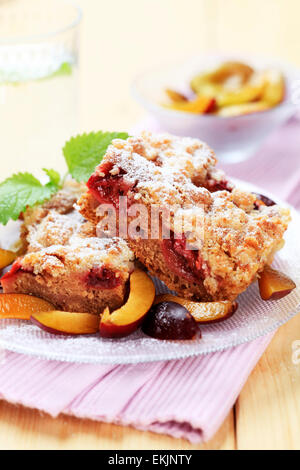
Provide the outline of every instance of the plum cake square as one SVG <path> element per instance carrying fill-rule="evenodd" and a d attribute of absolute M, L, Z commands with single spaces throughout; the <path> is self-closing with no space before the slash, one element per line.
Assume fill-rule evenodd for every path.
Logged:
<path fill-rule="evenodd" d="M 71 181 L 47 203 L 42 206 L 27 210 L 23 217 L 22 238 L 25 249 L 25 255 L 17 259 L 9 272 L 2 277 L 1 282 L 4 293 L 21 293 L 34 295 L 51 302 L 56 308 L 73 312 L 88 312 L 98 314 L 107 306 L 114 310 L 123 304 L 126 296 L 127 282 L 132 271 L 134 256 L 125 240 L 117 238 L 98 238 L 93 225 L 88 222 L 74 209 L 74 205 L 82 191 L 82 187 Z"/>
<path fill-rule="evenodd" d="M 165 134 L 155 135 L 144 133 L 140 136 L 113 141 L 102 161 L 88 181 L 88 189 L 78 201 L 79 212 L 95 226 L 103 221 L 103 213 L 100 209 L 103 204 L 111 204 L 119 214 L 116 218 L 119 229 L 124 226 L 124 214 L 119 213 L 121 197 L 126 197 L 126 223 L 127 228 L 134 222 L 133 209 L 137 204 L 146 208 L 144 213 L 145 224 L 139 216 L 138 230 L 133 233 L 129 229 L 121 235 L 126 238 L 136 257 L 156 276 L 179 295 L 197 300 L 233 300 L 253 282 L 283 243 L 283 236 L 290 219 L 289 211 L 271 202 L 267 203 L 256 195 L 235 187 L 220 170 L 216 169 L 216 159 L 212 150 L 205 144 L 197 139 L 177 137 Z M 153 207 L 159 207 L 164 215 L 159 217 L 159 227 L 154 236 L 152 220 Z M 179 221 L 184 220 L 185 231 Z"/>

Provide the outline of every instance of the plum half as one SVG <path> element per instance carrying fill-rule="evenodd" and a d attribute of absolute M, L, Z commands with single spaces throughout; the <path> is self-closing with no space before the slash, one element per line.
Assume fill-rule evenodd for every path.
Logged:
<path fill-rule="evenodd" d="M 54 306 L 50 303 L 40 298 L 29 295 L 23 294 L 10 293 L 4 294 L 0 294 L 0 319 L 16 319 L 29 320 L 32 314 L 39 312 L 54 311 Z"/>
<path fill-rule="evenodd" d="M 195 320 L 197 322 L 204 324 L 215 323 L 220 322 L 229 318 L 235 313 L 238 307 L 237 302 L 228 301 L 206 302 L 198 302 L 186 299 L 170 294 L 163 294 L 156 297 L 154 304 L 167 301 L 171 301 L 179 304 L 183 306 L 188 310 Z"/>
<path fill-rule="evenodd" d="M 258 281 L 259 285 L 260 295 L 263 300 L 278 300 L 289 294 L 292 290 L 296 288 L 296 284 L 293 280 L 283 273 L 273 268 L 268 265 L 266 265 L 264 269 L 261 273 Z"/>
<path fill-rule="evenodd" d="M 51 311 L 49 312 L 41 312 L 31 315 L 30 319 L 36 326 L 49 333 L 61 335 L 77 335 L 92 334 L 97 332 L 99 327 L 99 316 L 87 313 L 79 313 L 59 311 Z"/>
<path fill-rule="evenodd" d="M 155 287 L 153 281 L 144 271 L 136 269 L 131 275 L 130 280 L 130 292 L 127 302 L 122 307 L 110 313 L 108 306 L 103 312 L 100 323 L 100 335 L 103 337 L 110 338 L 127 336 L 136 330 L 139 326 L 152 305 L 155 297 Z"/>

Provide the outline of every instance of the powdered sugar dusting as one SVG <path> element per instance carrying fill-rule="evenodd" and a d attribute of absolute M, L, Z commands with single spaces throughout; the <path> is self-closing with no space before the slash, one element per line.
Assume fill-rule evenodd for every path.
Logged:
<path fill-rule="evenodd" d="M 125 241 L 119 238 L 97 238 L 94 226 L 89 223 L 74 209 L 70 199 L 69 206 L 65 206 L 63 213 L 58 212 L 57 208 L 48 209 L 55 206 L 57 201 L 61 201 L 62 195 L 58 193 L 48 204 L 36 209 L 25 218 L 25 225 L 27 233 L 27 253 L 21 261 L 23 268 L 32 270 L 36 274 L 46 271 L 53 276 L 59 276 L 71 270 L 81 272 L 105 265 L 127 273 L 132 272 L 134 256 Z M 63 190 L 68 193 L 68 186 Z M 64 200 L 69 200 L 64 193 Z"/>
<path fill-rule="evenodd" d="M 272 257 L 275 251 L 282 246 L 282 238 L 290 220 L 289 211 L 276 205 L 271 207 L 263 206 L 257 211 L 254 205 L 256 196 L 246 191 L 233 187 L 222 172 L 215 168 L 216 159 L 212 150 L 204 143 L 196 139 L 178 137 L 165 134 L 154 135 L 150 133 L 144 133 L 140 136 L 125 140 L 115 140 L 109 148 L 101 164 L 95 171 L 100 178 L 106 178 L 105 166 L 109 163 L 110 175 L 121 175 L 132 189 L 126 195 L 147 206 L 156 204 L 163 208 L 170 207 L 174 215 L 163 223 L 176 233 L 175 220 L 180 212 L 185 216 L 185 222 L 191 228 L 190 235 L 194 246 L 201 254 L 201 259 L 208 267 L 203 283 L 210 296 L 215 299 L 232 299 L 248 287 L 257 274 Z M 194 217 L 200 221 L 195 228 Z"/>
<path fill-rule="evenodd" d="M 105 159 L 114 163 L 113 167 L 110 171 L 111 176 L 117 174 L 120 168 L 126 172 L 124 179 L 130 183 L 137 183 L 137 189 L 151 195 L 153 202 L 158 202 L 158 197 L 161 204 L 172 204 L 181 203 L 183 198 L 188 196 L 192 202 L 206 204 L 210 202 L 210 193 L 202 187 L 198 187 L 191 181 L 192 177 L 197 179 L 199 186 L 206 181 L 207 177 L 213 169 L 216 161 L 213 151 L 204 143 L 196 139 L 188 138 L 181 138 L 164 134 L 153 135 L 149 133 L 144 133 L 139 137 L 132 137 L 126 140 L 115 139 L 108 149 Z M 98 176 L 104 177 L 101 165 L 96 170 Z"/>

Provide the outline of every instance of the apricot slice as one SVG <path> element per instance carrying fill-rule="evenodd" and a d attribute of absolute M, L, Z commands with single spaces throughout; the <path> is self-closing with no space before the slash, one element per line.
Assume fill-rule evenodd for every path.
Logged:
<path fill-rule="evenodd" d="M 263 300 L 276 300 L 280 299 L 289 294 L 292 290 L 296 288 L 296 285 L 293 280 L 283 273 L 273 268 L 268 265 L 266 265 L 264 269 L 260 274 L 258 281 L 259 285 L 260 295 Z"/>
<path fill-rule="evenodd" d="M 229 61 L 222 64 L 219 68 L 215 70 L 215 72 L 211 74 L 211 81 L 218 83 L 223 83 L 233 76 L 239 76 L 243 84 L 247 82 L 250 78 L 254 72 L 253 68 L 247 64 L 235 61 Z"/>
<path fill-rule="evenodd" d="M 198 95 L 194 100 L 183 102 L 177 102 L 165 106 L 171 109 L 198 114 L 202 114 L 210 112 L 214 110 L 216 102 L 214 98 L 208 96 Z"/>
<path fill-rule="evenodd" d="M 280 71 L 274 70 L 269 70 L 264 73 L 265 83 L 264 91 L 262 97 L 263 100 L 273 107 L 277 105 L 283 101 L 285 93 L 285 82 L 284 77 Z"/>
<path fill-rule="evenodd" d="M 30 318 L 32 322 L 43 330 L 52 334 L 65 335 L 79 335 L 92 334 L 97 332 L 99 328 L 99 316 L 87 313 L 79 313 L 59 311 L 50 311 L 48 312 L 41 312 L 33 314 Z"/>
<path fill-rule="evenodd" d="M 268 103 L 261 101 L 256 101 L 258 102 L 240 104 L 229 106 L 227 106 L 221 109 L 216 114 L 222 117 L 233 117 L 237 116 L 250 114 L 258 112 L 266 111 L 266 110 L 270 109 L 270 105 Z"/>
<path fill-rule="evenodd" d="M 42 299 L 30 295 L 22 294 L 9 293 L 7 294 L 0 294 L 0 319 L 18 319 L 29 320 L 32 314 L 39 312 L 49 311 L 54 310 L 54 306 L 50 303 Z"/>
<path fill-rule="evenodd" d="M 0 249 L 0 270 L 11 264 L 16 259 L 17 255 L 17 254 L 13 252 L 8 250 Z"/>
<path fill-rule="evenodd" d="M 253 85 L 246 85 L 238 89 L 233 91 L 224 89 L 218 94 L 217 98 L 217 102 L 220 107 L 236 105 L 248 103 L 258 100 L 262 96 L 263 90 L 263 84 L 255 86 Z"/>
<path fill-rule="evenodd" d="M 193 77 L 190 83 L 190 86 L 193 92 L 200 95 L 205 94 L 204 89 L 209 90 L 209 94 L 214 93 L 215 93 L 216 89 L 219 85 L 212 82 L 211 77 L 212 74 L 208 72 L 209 73 L 202 73 L 197 75 Z"/>
<path fill-rule="evenodd" d="M 163 294 L 156 297 L 153 306 L 161 302 L 170 301 L 178 303 L 183 306 L 189 311 L 196 321 L 204 324 L 207 323 L 214 323 L 222 321 L 230 317 L 237 310 L 238 306 L 236 302 L 227 301 L 209 302 L 197 302 L 175 296 L 171 294 Z"/>
<path fill-rule="evenodd" d="M 127 302 L 120 308 L 110 314 L 108 306 L 103 312 L 100 323 L 100 336 L 110 338 L 127 336 L 136 330 L 151 307 L 155 296 L 155 287 L 150 277 L 143 271 L 136 270 L 131 274 L 130 281 L 130 292 Z"/>
<path fill-rule="evenodd" d="M 166 89 L 165 91 L 169 98 L 173 103 L 187 102 L 188 101 L 187 97 L 180 93 L 172 89 Z"/>
<path fill-rule="evenodd" d="M 207 84 L 215 85 L 219 85 L 223 86 L 227 80 L 233 77 L 238 77 L 241 83 L 241 84 L 245 84 L 250 78 L 254 72 L 253 68 L 246 64 L 239 62 L 226 62 L 221 65 L 213 71 L 199 74 L 194 77 L 191 81 L 190 85 L 192 89 L 195 93 L 203 93 L 203 87 Z"/>
<path fill-rule="evenodd" d="M 223 90 L 223 86 L 219 84 L 215 83 L 212 82 L 207 79 L 208 76 L 203 75 L 202 77 L 198 77 L 196 80 L 191 82 L 191 87 L 194 92 L 199 96 L 204 96 L 212 98 L 214 98 Z"/>

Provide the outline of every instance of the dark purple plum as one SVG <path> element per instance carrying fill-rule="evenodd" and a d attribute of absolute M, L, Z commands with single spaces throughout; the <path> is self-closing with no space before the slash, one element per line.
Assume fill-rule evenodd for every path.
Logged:
<path fill-rule="evenodd" d="M 157 339 L 168 340 L 187 340 L 195 338 L 196 336 L 201 337 L 200 331 L 197 323 L 187 309 L 178 303 L 170 301 L 164 301 L 153 306 L 148 313 L 143 323 L 142 328 L 143 332 L 149 336 Z"/>
<path fill-rule="evenodd" d="M 253 193 L 256 197 L 257 195 L 257 200 L 255 203 L 255 209 L 259 209 L 260 204 L 260 200 L 263 204 L 264 205 L 269 207 L 275 205 L 276 203 L 272 200 L 266 196 L 257 193 Z"/>

